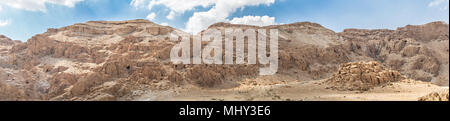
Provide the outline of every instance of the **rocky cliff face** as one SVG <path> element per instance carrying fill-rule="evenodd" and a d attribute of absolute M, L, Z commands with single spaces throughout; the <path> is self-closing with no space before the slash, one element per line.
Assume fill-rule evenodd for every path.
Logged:
<path fill-rule="evenodd" d="M 280 69 L 281 73 L 290 73 L 295 75 L 299 75 L 298 79 L 305 80 L 313 80 L 322 79 L 330 77 L 333 72 L 337 71 L 338 66 L 342 63 L 364 61 L 377 61 L 386 66 L 400 72 L 410 78 L 423 81 L 432 82 L 439 85 L 448 85 L 449 37 L 448 39 L 449 28 L 448 24 L 441 22 L 434 22 L 423 25 L 410 25 L 393 30 L 373 30 L 347 29 L 340 33 L 336 33 L 323 27 L 318 24 L 306 22 L 264 27 L 259 27 L 243 25 L 235 25 L 224 23 L 213 24 L 210 28 L 220 29 L 229 28 L 278 29 L 280 32 Z"/>
<path fill-rule="evenodd" d="M 3 35 L 0 35 L 0 54 L 2 55 L 6 55 L 13 45 L 14 46 L 16 44 L 20 43 L 20 41 L 16 41 L 12 40 L 9 38 Z"/>
<path fill-rule="evenodd" d="M 440 22 L 435 22 L 423 25 L 409 25 L 405 27 L 398 28 L 397 30 L 363 30 L 349 29 L 339 33 L 347 41 L 345 46 L 353 55 L 368 58 L 372 60 L 379 61 L 395 70 L 399 70 L 400 72 L 413 79 L 425 81 L 431 81 L 440 85 L 448 85 L 449 51 L 449 29 L 447 24 Z M 357 58 L 356 58 L 351 61 L 357 61 Z"/>
<path fill-rule="evenodd" d="M 366 91 L 374 87 L 381 86 L 388 84 L 391 82 L 398 82 L 406 78 L 398 72 L 387 68 L 375 61 L 370 62 L 359 62 L 342 64 L 337 72 L 331 78 L 326 81 L 329 85 L 333 85 L 329 88 L 333 89 L 354 91 L 352 90 Z"/>
<path fill-rule="evenodd" d="M 259 65 L 175 65 L 170 62 L 170 51 L 176 43 L 169 40 L 171 33 L 180 34 L 186 34 L 185 32 L 166 26 L 161 26 L 145 20 L 132 20 L 130 21 L 93 21 L 56 29 L 49 29 L 45 33 L 36 35 L 24 43 L 9 40 L 0 35 L 0 100 L 132 100 L 144 91 L 151 90 L 166 90 L 183 85 L 193 85 L 203 87 L 219 87 L 223 84 L 244 79 L 251 79 L 257 77 Z M 396 30 L 367 30 L 349 29 L 340 33 L 336 33 L 315 23 L 303 22 L 291 24 L 261 27 L 223 23 L 214 24 L 209 29 L 239 28 L 250 29 L 278 29 L 280 34 L 279 43 L 279 67 L 277 75 L 302 80 L 313 80 L 326 79 L 332 77 L 334 72 L 338 71 L 339 65 L 349 62 L 360 61 L 378 61 L 380 66 L 383 65 L 399 72 L 409 78 L 425 81 L 432 81 L 441 85 L 448 85 L 449 51 L 448 24 L 436 22 L 423 25 L 402 27 Z"/>
<path fill-rule="evenodd" d="M 444 91 L 434 92 L 427 95 L 419 98 L 419 101 L 449 101 L 449 91 L 448 89 Z"/>
<path fill-rule="evenodd" d="M 11 48 L 15 45 L 20 43 L 20 41 L 14 41 L 7 37 L 3 35 L 0 35 L 0 100 L 14 100 L 20 98 L 26 94 L 20 89 L 14 85 L 15 81 L 16 80 L 14 78 L 10 79 L 16 75 L 13 75 L 7 73 L 8 70 L 5 70 L 5 68 L 9 68 L 12 66 L 8 63 L 9 59 L 9 54 L 8 54 Z"/>
<path fill-rule="evenodd" d="M 50 29 L 45 33 L 34 36 L 25 43 L 18 44 L 12 47 L 7 60 L 10 67 L 4 68 L 6 76 L 4 80 L 14 80 L 14 86 L 27 92 L 25 97 L 15 99 L 36 100 L 116 100 L 120 97 L 131 94 L 131 90 L 146 89 L 162 89 L 167 88 L 170 83 L 168 76 L 172 75 L 171 67 L 166 63 L 168 51 L 175 44 L 168 40 L 169 36 L 169 32 L 183 32 L 169 27 L 161 26 L 145 20 L 133 20 L 131 21 L 113 22 L 99 21 L 83 23 L 57 29 Z"/>

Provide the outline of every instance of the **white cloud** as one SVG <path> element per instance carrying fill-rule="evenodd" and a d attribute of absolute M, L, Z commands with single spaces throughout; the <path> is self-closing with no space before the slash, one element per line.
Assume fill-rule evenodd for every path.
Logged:
<path fill-rule="evenodd" d="M 10 24 L 9 20 L 0 20 L 0 27 L 2 27 Z"/>
<path fill-rule="evenodd" d="M 2 11 L 2 7 L 0 5 L 0 11 Z"/>
<path fill-rule="evenodd" d="M 262 26 L 275 25 L 275 17 L 263 16 L 243 16 L 245 17 L 237 18 L 233 18 L 230 22 L 230 23 L 235 24 L 244 24 L 249 25 Z"/>
<path fill-rule="evenodd" d="M 447 10 L 449 7 L 449 0 L 434 0 L 427 5 L 430 7 L 437 7 L 441 10 Z"/>
<path fill-rule="evenodd" d="M 449 4 L 449 0 L 435 0 L 429 3 L 429 7 L 439 6 L 439 5 L 447 3 L 446 4 L 448 5 Z"/>
<path fill-rule="evenodd" d="M 227 18 L 238 9 L 247 6 L 254 6 L 263 4 L 268 5 L 269 5 L 275 2 L 275 0 L 242 0 L 238 1 L 228 0 L 219 0 L 214 4 L 216 5 L 209 10 L 205 12 L 195 12 L 193 15 L 186 24 L 185 32 L 186 31 L 192 33 L 197 33 L 211 25 L 218 22 L 224 22 L 228 21 Z"/>
<path fill-rule="evenodd" d="M 192 10 L 196 7 L 200 6 L 205 7 L 207 7 L 220 0 L 132 0 L 131 5 L 135 6 L 133 7 L 145 6 L 147 3 L 148 9 L 152 10 L 151 9 L 155 6 L 157 5 L 161 5 L 165 6 L 171 10 L 171 11 L 179 13 L 184 13 L 185 11 Z"/>
<path fill-rule="evenodd" d="M 243 9 L 247 6 L 255 6 L 264 4 L 268 6 L 276 1 L 274 0 L 134 0 L 129 4 L 138 8 L 146 5 L 150 11 L 154 6 L 161 5 L 166 7 L 171 11 L 166 17 L 167 19 L 172 20 L 178 15 L 185 13 L 187 11 L 191 11 L 198 7 L 206 8 L 213 6 L 208 11 L 196 12 L 193 13 L 193 16 L 191 16 L 186 24 L 185 31 L 192 33 L 196 33 L 206 28 L 212 24 L 219 22 L 229 22 L 228 17 L 238 9 Z M 258 18 L 263 20 L 257 20 L 249 21 L 252 24 L 256 24 L 257 21 L 259 21 L 261 25 L 267 24 L 273 22 L 270 20 L 275 18 L 268 17 L 266 18 L 263 17 Z M 237 19 L 234 21 L 238 21 L 242 19 Z M 264 23 L 263 21 L 268 22 L 268 23 Z M 251 19 L 247 17 L 246 19 Z"/>
<path fill-rule="evenodd" d="M 172 20 L 173 20 L 176 15 L 177 14 L 173 11 L 171 11 L 166 17 L 167 19 Z"/>
<path fill-rule="evenodd" d="M 74 7 L 76 3 L 83 1 L 85 0 L 2 0 L 2 2 L 0 2 L 0 5 L 3 5 L 18 9 L 22 9 L 30 11 L 40 11 L 45 12 L 47 11 L 46 7 L 46 3 L 52 4 L 61 5 L 69 7 Z"/>
<path fill-rule="evenodd" d="M 169 24 L 165 22 L 163 23 L 161 23 L 161 25 L 166 26 L 170 25 Z"/>
<path fill-rule="evenodd" d="M 195 9 L 195 7 L 199 7 L 200 6 L 204 8 L 208 7 L 209 6 L 220 0 L 132 0 L 130 4 L 131 5 L 137 8 L 142 8 L 143 6 L 147 6 L 147 7 L 150 11 L 154 6 L 161 5 L 162 5 L 168 8 L 170 11 L 169 15 L 167 17 L 168 19 L 172 19 L 176 16 L 174 15 L 182 14 L 187 11 L 189 11 Z"/>
<path fill-rule="evenodd" d="M 226 17 L 228 17 L 228 15 L 220 15 L 220 17 L 216 14 L 215 10 L 209 10 L 211 11 L 203 12 L 197 12 L 190 18 L 186 24 L 185 32 L 186 31 L 195 34 L 208 27 L 208 26 L 218 22 L 227 22 Z"/>
<path fill-rule="evenodd" d="M 147 2 L 147 0 L 132 0 L 130 3 L 131 6 L 138 8 L 145 6 L 145 5 Z"/>
<path fill-rule="evenodd" d="M 150 13 L 146 18 L 149 20 L 153 20 L 156 16 L 156 14 L 154 13 Z"/>

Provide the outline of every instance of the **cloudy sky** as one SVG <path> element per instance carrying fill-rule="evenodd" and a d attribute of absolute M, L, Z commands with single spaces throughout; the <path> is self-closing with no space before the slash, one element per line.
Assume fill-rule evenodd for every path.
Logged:
<path fill-rule="evenodd" d="M 449 22 L 449 0 L 0 0 L 0 33 L 13 39 L 25 41 L 35 34 L 43 33 L 49 28 L 57 28 L 83 22 L 94 20 L 118 20 L 147 19 L 156 23 L 164 25 L 168 25 L 189 32 L 194 33 L 198 32 L 212 24 L 218 22 L 226 22 L 238 24 L 248 24 L 260 26 L 278 24 L 284 24 L 296 22 L 307 21 L 318 23 L 337 32 L 339 32 L 346 28 L 361 28 L 370 29 L 385 28 L 392 29 L 409 24 L 423 24 L 434 21 L 442 21 Z"/>

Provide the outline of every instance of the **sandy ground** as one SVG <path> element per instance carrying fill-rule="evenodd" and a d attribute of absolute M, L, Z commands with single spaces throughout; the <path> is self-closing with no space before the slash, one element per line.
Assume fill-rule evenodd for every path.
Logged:
<path fill-rule="evenodd" d="M 357 91 L 340 91 L 327 89 L 328 85 L 323 84 L 324 80 L 310 81 L 280 81 L 260 80 L 258 81 L 245 81 L 234 87 L 211 88 L 209 89 L 201 88 L 194 86 L 186 86 L 171 90 L 152 92 L 137 98 L 135 100 L 178 101 L 417 101 L 419 97 L 424 96 L 432 92 L 443 90 L 448 90 L 448 87 L 441 87 L 430 83 L 414 81 L 404 81 L 392 83 L 384 86 L 376 87 L 368 91 L 363 92 Z"/>

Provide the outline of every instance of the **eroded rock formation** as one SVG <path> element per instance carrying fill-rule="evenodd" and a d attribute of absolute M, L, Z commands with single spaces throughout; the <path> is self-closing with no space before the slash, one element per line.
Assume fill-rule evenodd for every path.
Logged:
<path fill-rule="evenodd" d="M 172 64 L 169 59 L 171 48 L 178 42 L 170 41 L 171 33 L 178 34 L 187 34 L 184 32 L 167 26 L 163 26 L 144 20 L 132 20 L 128 21 L 92 21 L 55 29 L 53 28 L 44 33 L 36 35 L 23 43 L 0 36 L 0 100 L 132 100 L 146 90 L 167 90 L 182 85 L 190 84 L 207 88 L 219 86 L 225 82 L 239 81 L 243 79 L 251 79 L 258 76 L 259 65 L 205 65 L 207 64 L 193 65 Z M 400 72 L 392 75 L 391 71 L 369 69 L 370 72 L 364 75 L 367 69 L 365 64 L 357 69 L 362 72 L 358 79 L 371 84 L 392 81 L 399 77 L 400 73 L 409 78 L 424 81 L 431 81 L 440 85 L 448 85 L 449 52 L 448 25 L 439 21 L 423 25 L 411 25 L 394 30 L 370 30 L 348 29 L 339 33 L 334 32 L 315 23 L 303 22 L 297 23 L 262 27 L 221 23 L 214 24 L 209 29 L 239 28 L 248 29 L 279 29 L 279 66 L 277 76 L 284 76 L 301 80 L 315 80 L 331 78 L 342 81 L 348 78 L 333 76 L 334 72 L 338 71 L 340 65 L 344 63 L 362 61 L 379 61 L 371 63 L 381 67 L 382 65 Z M 345 72 L 349 74 L 354 72 Z"/>
<path fill-rule="evenodd" d="M 419 98 L 419 101 L 449 101 L 449 91 L 448 89 L 444 91 L 434 92 L 427 95 Z"/>
<path fill-rule="evenodd" d="M 359 62 L 342 64 L 338 71 L 329 79 L 325 82 L 332 86 L 328 88 L 333 89 L 354 91 L 352 90 L 366 91 L 374 87 L 382 86 L 391 82 L 396 82 L 405 79 L 399 72 L 389 69 L 383 66 L 380 63 L 373 61 L 369 62 Z"/>

